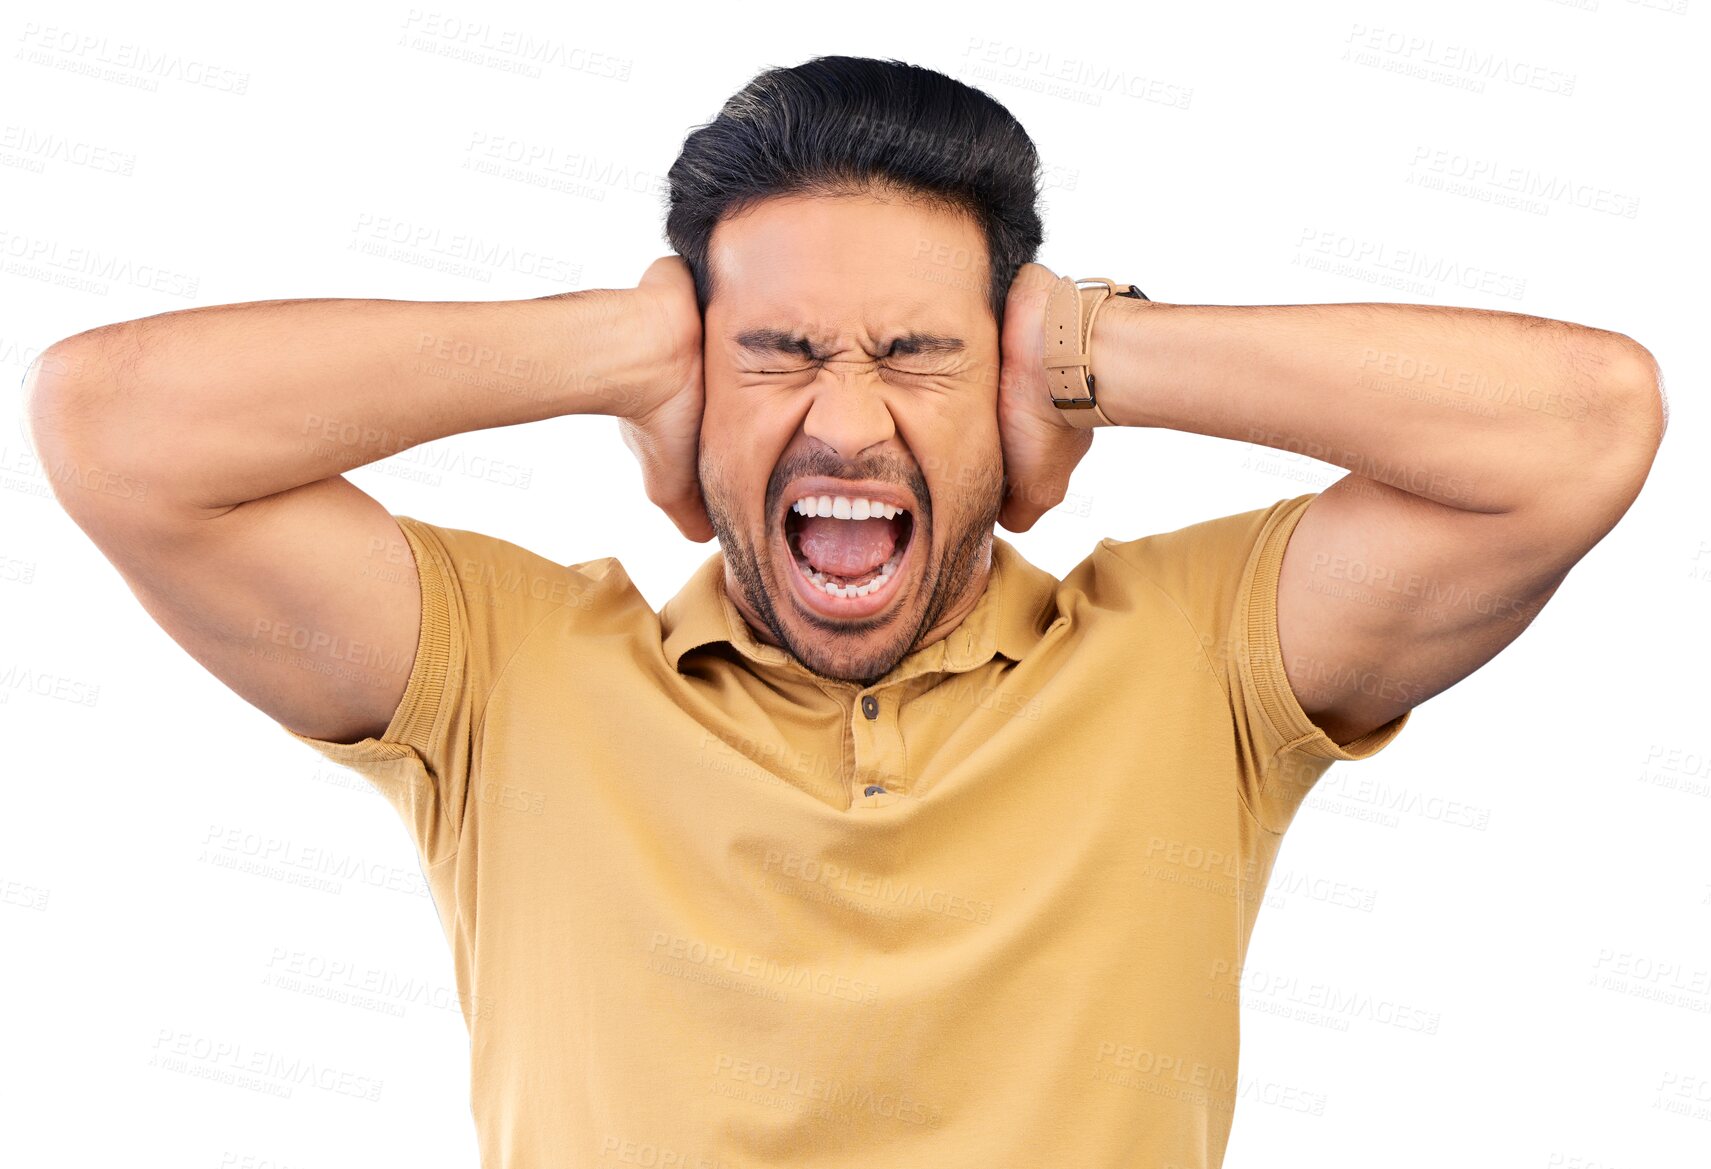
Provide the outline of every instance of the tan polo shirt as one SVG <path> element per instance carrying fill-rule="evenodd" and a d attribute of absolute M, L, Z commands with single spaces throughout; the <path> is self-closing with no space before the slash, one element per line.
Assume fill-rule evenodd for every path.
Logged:
<path fill-rule="evenodd" d="M 656 613 L 613 557 L 562 566 L 502 539 L 396 516 L 419 567 L 424 619 L 407 693 L 383 737 L 344 745 L 288 733 L 363 774 L 395 805 L 418 848 L 449 943 L 471 1037 L 472 1107 L 485 1169 L 605 1167 L 1215 1167 L 1222 1161 L 1236 1100 L 1239 972 L 1283 829 L 1330 762 L 1370 757 L 1397 735 L 1409 715 L 1341 747 L 1306 718 L 1287 684 L 1276 635 L 1276 584 L 1285 542 L 1312 494 L 1142 539 L 1104 539 L 1060 582 L 995 534 L 991 583 L 961 625 L 869 687 L 823 682 L 751 633 L 724 591 L 719 551 Z"/>

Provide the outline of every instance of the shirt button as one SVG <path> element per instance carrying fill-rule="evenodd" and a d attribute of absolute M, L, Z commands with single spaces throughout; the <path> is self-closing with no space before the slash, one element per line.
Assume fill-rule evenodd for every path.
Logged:
<path fill-rule="evenodd" d="M 878 708 L 878 703 L 876 698 L 871 695 L 864 695 L 861 700 L 861 708 L 864 714 L 868 719 L 872 720 L 877 718 Z"/>
<path fill-rule="evenodd" d="M 864 794 L 870 796 L 876 794 L 882 794 L 886 791 L 881 785 L 870 785 L 865 788 Z"/>

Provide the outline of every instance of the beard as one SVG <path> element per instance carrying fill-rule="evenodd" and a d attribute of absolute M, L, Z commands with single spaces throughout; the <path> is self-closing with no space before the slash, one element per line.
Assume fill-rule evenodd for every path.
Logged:
<path fill-rule="evenodd" d="M 886 461 L 851 467 L 825 450 L 781 463 L 770 478 L 764 502 L 759 544 L 746 536 L 740 512 L 724 489 L 718 457 L 703 447 L 698 472 L 703 498 L 727 567 L 727 583 L 733 578 L 747 612 L 759 616 L 774 642 L 817 678 L 865 687 L 881 679 L 918 646 L 917 642 L 962 598 L 986 554 L 1008 485 L 1001 459 L 980 466 L 976 486 L 936 507 L 917 467 L 901 461 Z M 776 579 L 784 520 L 783 491 L 789 483 L 805 476 L 881 480 L 907 489 L 916 503 L 911 540 L 919 543 L 915 581 L 898 582 L 913 589 L 905 600 L 902 589 L 885 611 L 864 620 L 841 622 L 807 611 L 794 600 L 790 581 Z M 934 555 L 935 514 L 962 517 L 947 535 L 944 552 Z M 780 606 L 789 606 L 805 632 L 794 636 L 779 617 Z M 918 618 L 910 621 L 904 607 L 912 605 L 922 583 L 928 590 Z"/>

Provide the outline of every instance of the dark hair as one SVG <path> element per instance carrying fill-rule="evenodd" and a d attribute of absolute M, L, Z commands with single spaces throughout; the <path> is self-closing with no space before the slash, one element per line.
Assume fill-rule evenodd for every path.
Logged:
<path fill-rule="evenodd" d="M 791 194 L 823 195 L 893 192 L 971 215 L 983 233 L 990 265 L 988 296 L 993 319 L 1001 324 L 1006 295 L 1017 268 L 1033 260 L 1044 236 L 1037 204 L 1041 164 L 1032 140 L 1010 112 L 988 94 L 941 73 L 900 61 L 844 56 L 820 56 L 793 67 L 763 71 L 727 101 L 715 119 L 691 131 L 670 170 L 666 238 L 692 271 L 699 308 L 704 312 L 715 290 L 707 256 L 713 230 L 722 219 L 768 197 Z"/>

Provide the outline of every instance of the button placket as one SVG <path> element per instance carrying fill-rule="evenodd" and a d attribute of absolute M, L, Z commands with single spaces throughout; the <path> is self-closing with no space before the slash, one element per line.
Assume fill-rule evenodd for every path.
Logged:
<path fill-rule="evenodd" d="M 904 754 L 897 717 L 895 694 L 901 691 L 893 687 L 893 696 L 888 698 L 872 693 L 860 695 L 852 718 L 856 760 L 854 779 L 856 798 L 902 792 Z"/>

